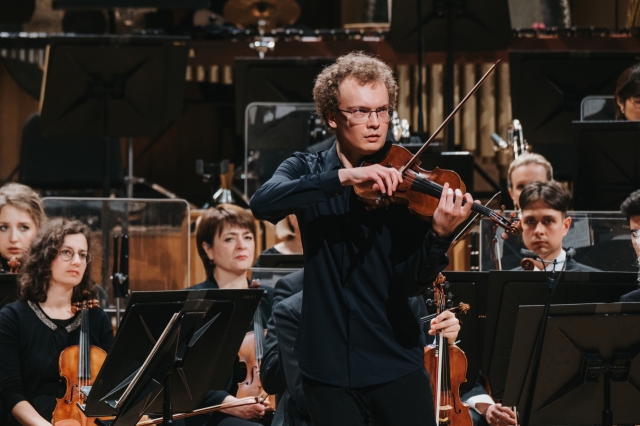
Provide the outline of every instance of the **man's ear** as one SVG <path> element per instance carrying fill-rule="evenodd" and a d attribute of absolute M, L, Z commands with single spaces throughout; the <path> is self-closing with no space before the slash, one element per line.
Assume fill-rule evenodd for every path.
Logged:
<path fill-rule="evenodd" d="M 327 110 L 325 114 L 328 123 L 331 128 L 334 129 L 338 127 L 337 122 L 336 112 L 332 110 Z"/>
<path fill-rule="evenodd" d="M 563 220 L 563 236 L 566 236 L 570 227 L 572 222 L 572 218 L 568 216 Z"/>

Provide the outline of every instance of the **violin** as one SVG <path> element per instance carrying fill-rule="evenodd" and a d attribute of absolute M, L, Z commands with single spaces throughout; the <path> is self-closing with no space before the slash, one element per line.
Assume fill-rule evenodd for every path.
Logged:
<path fill-rule="evenodd" d="M 238 354 L 240 363 L 245 363 L 247 374 L 243 382 L 238 383 L 238 390 L 236 396 L 239 400 L 250 397 L 257 397 L 263 399 L 268 399 L 270 403 L 269 411 L 274 411 L 275 403 L 275 396 L 267 394 L 263 389 L 260 377 L 260 369 L 264 351 L 264 338 L 267 332 L 263 324 L 260 306 L 259 305 L 254 314 L 253 323 L 254 330 L 247 333 L 246 334 Z M 254 288 L 259 287 L 258 281 L 253 281 L 249 288 Z"/>
<path fill-rule="evenodd" d="M 92 386 L 94 380 L 101 368 L 107 355 L 102 348 L 90 345 L 89 332 L 89 309 L 96 308 L 100 305 L 97 299 L 92 299 L 72 304 L 72 312 L 81 311 L 81 323 L 79 344 L 70 346 L 61 352 L 59 362 L 60 374 L 67 382 L 65 395 L 57 401 L 53 416 L 52 425 L 57 426 L 80 426 L 95 425 L 95 418 L 87 418 L 76 404 L 86 405 L 86 396 L 81 392 L 82 386 Z"/>
<path fill-rule="evenodd" d="M 8 265 L 10 269 L 8 273 L 16 274 L 18 273 L 21 265 L 21 262 L 16 258 L 18 257 L 14 256 L 8 261 Z"/>
<path fill-rule="evenodd" d="M 457 112 L 484 81 L 495 68 L 499 62 L 498 60 L 478 82 L 418 151 L 413 155 L 405 148 L 388 142 L 381 151 L 365 159 L 362 166 L 377 164 L 397 169 L 402 175 L 403 182 L 398 185 L 395 192 L 391 196 L 372 190 L 364 190 L 354 186 L 355 191 L 359 198 L 371 208 L 386 207 L 393 203 L 406 205 L 411 212 L 424 219 L 430 219 L 438 206 L 444 183 L 448 183 L 452 190 L 459 189 L 465 194 L 466 188 L 459 175 L 453 171 L 436 168 L 430 171 L 420 168 L 419 157 L 440 132 L 451 120 Z M 489 218 L 509 234 L 520 235 L 522 231 L 520 223 L 516 215 L 507 218 L 487 207 L 474 203 L 470 210 Z M 462 205 L 466 204 L 466 200 L 462 199 Z"/>
<path fill-rule="evenodd" d="M 441 332 L 437 334 L 435 344 L 426 346 L 424 354 L 424 365 L 430 376 L 430 380 L 434 398 L 436 426 L 473 426 L 469 405 L 460 400 L 459 388 L 462 382 L 466 382 L 467 358 L 463 351 L 455 345 L 449 345 Z M 440 273 L 434 282 L 434 301 L 437 306 L 438 314 L 447 310 L 447 303 L 443 288 L 446 278 Z"/>

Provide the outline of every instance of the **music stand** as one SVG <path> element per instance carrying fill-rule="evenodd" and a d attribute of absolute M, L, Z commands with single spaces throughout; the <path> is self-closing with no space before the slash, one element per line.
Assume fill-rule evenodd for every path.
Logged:
<path fill-rule="evenodd" d="M 600 210 L 617 211 L 628 195 L 640 186 L 640 123 L 633 121 L 622 121 L 618 122 L 573 122 L 574 138 L 574 174 L 573 178 L 574 186 L 573 202 L 575 210 Z"/>
<path fill-rule="evenodd" d="M 208 390 L 223 388 L 228 378 L 230 370 L 263 292 L 259 289 L 239 290 L 209 289 L 133 293 L 112 347 L 88 397 L 84 414 L 93 417 L 116 415 L 111 425 L 134 426 L 143 414 L 162 413 L 165 421 L 170 418 L 172 412 L 192 412 Z"/>
<path fill-rule="evenodd" d="M 304 266 L 304 258 L 302 254 L 261 254 L 258 259 L 261 268 L 284 268 L 299 269 Z"/>
<path fill-rule="evenodd" d="M 418 112 L 418 134 L 423 137 L 422 72 L 424 51 L 446 51 L 445 80 L 444 96 L 445 100 L 445 116 L 453 111 L 454 89 L 453 51 L 490 51 L 506 49 L 511 36 L 511 29 L 508 0 L 468 0 L 463 2 L 447 0 L 394 0 L 389 38 L 395 52 L 418 52 L 418 82 L 417 86 Z M 446 151 L 452 151 L 454 147 L 454 135 L 453 120 L 447 127 Z"/>
<path fill-rule="evenodd" d="M 544 303 L 547 290 L 547 273 L 539 271 L 489 271 L 486 319 L 482 365 L 482 370 L 490 383 L 493 395 L 497 399 L 503 398 L 508 366 L 512 350 L 519 305 L 538 305 Z M 621 296 L 637 288 L 636 281 L 637 273 L 627 272 L 564 272 L 553 295 L 552 304 L 599 303 L 617 302 Z"/>
<path fill-rule="evenodd" d="M 613 303 L 608 304 L 557 305 L 551 307 L 542 350 L 541 363 L 533 399 L 533 410 L 529 419 L 520 419 L 524 424 L 533 426 L 554 424 L 571 425 L 597 424 L 600 417 L 602 426 L 610 426 L 614 424 L 637 424 L 640 420 L 640 411 L 636 408 L 640 396 L 640 303 Z M 521 306 L 519 312 L 504 401 L 505 405 L 522 407 L 527 397 L 526 392 L 531 377 L 530 364 L 537 328 L 542 318 L 543 306 Z"/>
<path fill-rule="evenodd" d="M 16 300 L 17 300 L 18 294 L 17 280 L 18 274 L 6 274 L 2 273 L 0 276 L 0 309 L 6 305 Z"/>
<path fill-rule="evenodd" d="M 107 197 L 109 189 L 109 156 L 108 143 L 110 138 L 155 137 L 159 135 L 168 121 L 180 117 L 188 50 L 185 39 L 172 37 L 102 36 L 71 37 L 52 37 L 46 51 L 46 60 L 40 104 L 42 134 L 46 136 L 103 138 L 105 146 L 105 171 L 104 190 Z"/>

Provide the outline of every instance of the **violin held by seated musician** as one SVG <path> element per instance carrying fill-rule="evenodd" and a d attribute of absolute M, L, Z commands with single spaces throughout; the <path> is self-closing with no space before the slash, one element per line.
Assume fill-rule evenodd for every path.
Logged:
<path fill-rule="evenodd" d="M 50 220 L 33 241 L 28 255 L 25 259 L 20 280 L 20 299 L 0 309 L 0 396 L 3 405 L 2 424 L 38 425 L 51 425 L 57 398 L 63 397 L 66 393 L 66 381 L 61 376 L 59 369 L 60 355 L 68 347 L 79 344 L 83 317 L 89 317 L 88 343 L 107 351 L 113 342 L 113 330 L 108 315 L 99 308 L 89 310 L 85 316 L 73 309 L 73 304 L 83 301 L 87 294 L 94 299 L 96 295 L 95 283 L 91 279 L 91 241 L 88 227 L 80 222 L 61 219 Z M 66 372 L 65 377 L 78 377 L 78 372 Z"/>

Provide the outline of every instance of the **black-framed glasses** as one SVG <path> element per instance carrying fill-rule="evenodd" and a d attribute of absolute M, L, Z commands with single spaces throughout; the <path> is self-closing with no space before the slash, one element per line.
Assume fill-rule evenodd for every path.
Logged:
<path fill-rule="evenodd" d="M 370 118 L 372 113 L 376 112 L 375 113 L 377 117 L 380 122 L 387 123 L 390 121 L 390 117 L 392 113 L 388 108 L 381 108 L 374 110 L 366 110 L 362 109 L 346 110 L 338 109 L 338 111 L 345 112 L 351 114 L 349 118 L 353 123 L 358 124 L 362 124 L 367 122 Z"/>
<path fill-rule="evenodd" d="M 67 261 L 71 261 L 74 257 L 76 253 L 73 249 L 68 248 L 64 248 L 59 250 L 59 256 L 62 260 Z M 91 253 L 87 252 L 77 252 L 78 256 L 82 264 L 87 264 L 91 262 L 92 258 Z"/>

